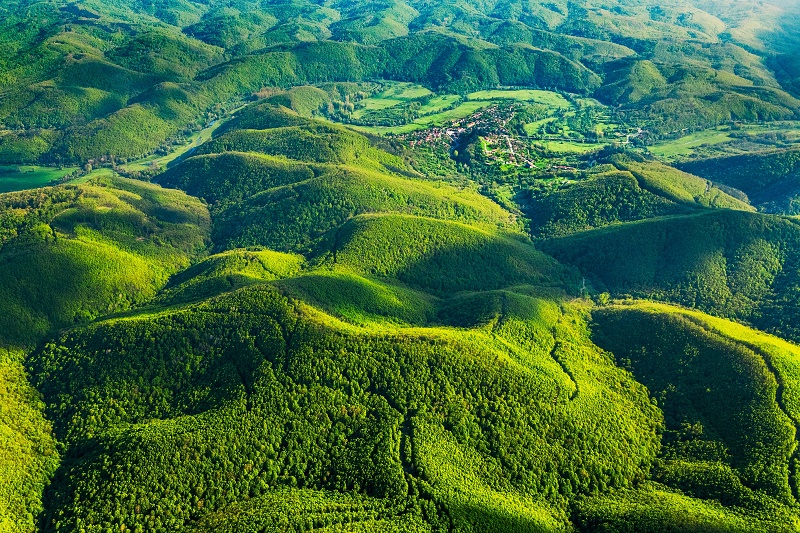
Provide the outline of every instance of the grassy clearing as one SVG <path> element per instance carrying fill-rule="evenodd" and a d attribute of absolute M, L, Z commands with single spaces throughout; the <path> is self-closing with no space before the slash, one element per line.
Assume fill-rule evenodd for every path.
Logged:
<path fill-rule="evenodd" d="M 725 130 L 717 129 L 706 130 L 689 135 L 673 140 L 660 143 L 649 148 L 650 152 L 658 157 L 671 160 L 683 156 L 688 156 L 692 154 L 695 148 L 705 144 L 710 145 L 718 144 L 728 142 L 733 139 L 730 134 L 730 130 L 726 128 Z"/>
<path fill-rule="evenodd" d="M 425 105 L 420 108 L 420 115 L 427 115 L 440 112 L 445 109 L 455 104 L 459 101 L 460 97 L 456 95 L 441 95 L 433 98 Z"/>
<path fill-rule="evenodd" d="M 541 127 L 556 120 L 556 117 L 549 117 L 544 119 L 538 120 L 531 123 L 525 124 L 524 129 L 527 135 L 534 135 L 538 133 Z"/>
<path fill-rule="evenodd" d="M 32 166 L 2 165 L 0 168 L 0 193 L 12 192 L 42 187 L 49 185 L 55 180 L 58 180 L 78 169 L 74 167 L 60 169 L 48 167 Z"/>
<path fill-rule="evenodd" d="M 354 129 L 361 132 L 380 135 L 391 134 L 403 134 L 423 129 L 434 126 L 441 126 L 449 122 L 459 120 L 468 117 L 474 113 L 491 105 L 491 101 L 468 101 L 450 110 L 421 117 L 410 123 L 398 126 L 358 126 L 354 125 L 348 126 Z"/>
<path fill-rule="evenodd" d="M 572 106 L 564 97 L 557 93 L 549 91 L 529 89 L 513 90 L 500 90 L 487 90 L 475 92 L 468 95 L 468 99 L 481 101 L 488 100 L 494 100 L 511 99 L 520 101 L 540 103 L 541 104 L 563 109 L 568 109 Z"/>
<path fill-rule="evenodd" d="M 571 104 L 561 95 L 554 92 L 530 89 L 512 90 L 497 89 L 474 92 L 468 95 L 466 101 L 456 106 L 461 97 L 454 94 L 443 94 L 434 96 L 419 109 L 419 117 L 412 122 L 396 126 L 350 126 L 357 130 L 376 135 L 393 134 L 403 134 L 434 126 L 441 126 L 449 122 L 465 118 L 481 109 L 485 108 L 500 100 L 512 100 L 542 104 L 557 110 L 572 108 Z M 433 94 L 423 87 L 410 84 L 398 84 L 377 95 L 364 100 L 360 103 L 361 107 L 352 116 L 358 120 L 371 111 L 387 109 L 404 104 L 412 100 Z M 550 118 L 535 123 L 539 126 L 555 119 Z M 529 134 L 536 130 L 530 129 Z M 452 109 L 447 109 L 455 105 Z"/>
<path fill-rule="evenodd" d="M 606 145 L 603 143 L 587 143 L 564 141 L 549 141 L 545 143 L 546 149 L 552 152 L 576 154 L 581 154 L 591 152 L 599 149 Z"/>
<path fill-rule="evenodd" d="M 389 88 L 375 95 L 365 99 L 359 103 L 359 107 L 352 115 L 354 119 L 359 119 L 369 112 L 387 109 L 417 99 L 433 95 L 431 91 L 420 85 L 409 83 L 397 83 L 391 85 Z M 443 100 L 453 99 L 457 100 L 459 97 L 452 95 L 444 95 L 433 98 L 430 104 L 424 106 L 432 108 L 429 112 L 434 112 L 450 104 L 442 104 Z"/>
<path fill-rule="evenodd" d="M 412 83 L 397 83 L 377 96 L 376 98 L 393 98 L 403 100 L 409 100 L 424 97 L 433 94 L 430 90 L 420 85 Z"/>
<path fill-rule="evenodd" d="M 649 151 L 658 157 L 670 161 L 681 160 L 692 156 L 699 148 L 719 145 L 737 140 L 736 134 L 746 133 L 752 135 L 761 135 L 775 133 L 782 133 L 786 135 L 788 140 L 798 140 L 798 134 L 797 129 L 800 123 L 794 122 L 784 122 L 776 124 L 750 125 L 743 125 L 740 130 L 732 130 L 727 126 L 722 126 L 693 133 L 676 139 L 666 140 L 649 147 Z"/>
<path fill-rule="evenodd" d="M 374 98 L 369 98 L 362 101 L 363 107 L 355 111 L 352 116 L 356 119 L 361 118 L 366 112 L 386 109 L 405 102 L 405 100 L 403 100 L 388 98 L 372 97 Z"/>
<path fill-rule="evenodd" d="M 425 126 L 431 126 L 442 125 L 446 122 L 465 118 L 479 110 L 487 107 L 492 104 L 487 101 L 468 101 L 451 110 L 422 117 L 416 120 L 415 123 Z"/>
<path fill-rule="evenodd" d="M 176 148 L 175 150 L 164 156 L 154 155 L 121 166 L 122 169 L 129 172 L 144 171 L 154 167 L 161 168 L 165 168 L 171 163 L 192 151 L 207 141 L 211 139 L 214 133 L 224 121 L 214 121 L 210 125 L 194 134 L 187 139 L 187 143 Z"/>
<path fill-rule="evenodd" d="M 408 133 L 423 129 L 427 126 L 415 123 L 410 123 L 400 126 L 366 126 L 348 125 L 348 127 L 360 132 L 375 135 L 400 134 Z"/>
<path fill-rule="evenodd" d="M 96 169 L 70 182 L 70 184 L 78 185 L 79 184 L 84 184 L 98 178 L 110 178 L 121 177 L 118 173 L 113 170 L 109 168 L 99 168 L 101 169 Z"/>

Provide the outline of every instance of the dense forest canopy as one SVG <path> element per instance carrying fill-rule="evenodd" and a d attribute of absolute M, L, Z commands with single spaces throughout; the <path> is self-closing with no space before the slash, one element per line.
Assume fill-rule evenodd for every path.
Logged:
<path fill-rule="evenodd" d="M 554 0 L 547 2 L 515 0 L 8 0 L 0 4 L 0 532 L 481 532 L 614 533 L 799 531 L 800 517 L 800 6 L 789 0 Z"/>

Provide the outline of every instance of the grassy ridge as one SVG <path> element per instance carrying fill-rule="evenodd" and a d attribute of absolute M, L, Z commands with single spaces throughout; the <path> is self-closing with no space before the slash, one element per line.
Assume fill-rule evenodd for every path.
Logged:
<path fill-rule="evenodd" d="M 312 167 L 307 164 L 258 154 L 224 153 L 190 158 L 156 178 L 157 182 L 167 187 L 182 189 L 191 195 L 204 198 L 208 202 L 214 204 L 223 204 L 240 202 L 257 193 L 274 187 L 303 181 L 313 178 L 315 174 Z"/>
<path fill-rule="evenodd" d="M 216 134 L 221 135 L 229 131 L 238 130 L 264 130 L 277 128 L 309 125 L 309 119 L 301 116 L 290 108 L 275 105 L 269 102 L 263 102 L 250 105 L 237 112 L 233 118 L 219 127 Z"/>
<path fill-rule="evenodd" d="M 298 274 L 304 263 L 304 258 L 298 255 L 286 254 L 264 250 L 257 251 L 241 250 L 234 250 L 229 252 L 213 255 L 173 276 L 167 285 L 157 298 L 158 302 L 181 302 L 198 300 L 240 288 L 248 285 L 290 277 Z"/>
<path fill-rule="evenodd" d="M 259 245 L 278 250 L 309 250 L 312 245 L 355 215 L 373 212 L 397 212 L 421 215 L 445 219 L 449 218 L 502 227 L 511 223 L 509 214 L 477 193 L 469 190 L 460 191 L 448 186 L 438 187 L 425 182 L 411 180 L 374 172 L 356 167 L 322 167 L 320 175 L 305 181 L 266 190 L 239 204 L 228 206 L 214 215 L 213 239 L 219 248 L 245 247 Z"/>
<path fill-rule="evenodd" d="M 539 284 L 558 283 L 569 278 L 569 274 L 547 256 L 535 250 L 530 242 L 456 223 L 423 218 L 393 215 L 360 217 L 351 221 L 336 235 L 335 262 L 374 275 L 396 278 L 434 293 L 493 289 L 515 284 Z"/>
<path fill-rule="evenodd" d="M 266 130 L 238 130 L 226 133 L 202 145 L 198 150 L 198 154 L 211 154 L 229 151 L 246 152 L 255 152 L 309 162 L 351 164 L 367 167 L 382 168 L 381 163 L 398 168 L 405 166 L 402 160 L 372 147 L 364 136 L 337 126 L 310 123 L 302 127 L 294 127 L 274 128 Z"/>
<path fill-rule="evenodd" d="M 526 209 L 531 219 L 531 228 L 534 235 L 558 237 L 593 228 L 618 223 L 683 212 L 687 209 L 671 200 L 642 189 L 634 176 L 628 172 L 616 172 L 603 173 L 559 189 L 532 196 Z"/>
<path fill-rule="evenodd" d="M 410 290 L 398 284 L 390 284 L 353 273 L 345 269 L 330 271 L 320 270 L 301 276 L 291 278 L 277 284 L 285 293 L 312 304 L 332 315 L 352 323 L 384 328 L 387 323 L 391 324 L 425 326 L 431 322 L 435 312 L 433 299 L 425 293 Z"/>
<path fill-rule="evenodd" d="M 637 179 L 643 188 L 674 202 L 694 206 L 729 209 L 746 210 L 754 210 L 745 202 L 736 198 L 717 188 L 703 179 L 656 162 L 641 162 L 632 158 L 617 156 L 614 160 L 615 165 L 622 170 L 630 171 Z"/>
<path fill-rule="evenodd" d="M 569 182 L 557 188 L 526 191 L 522 197 L 522 207 L 530 218 L 532 234 L 542 237 L 561 237 L 577 232 L 609 225 L 671 215 L 686 214 L 706 208 L 752 211 L 753 206 L 721 190 L 706 180 L 654 161 L 649 161 L 637 156 L 616 154 L 604 159 L 608 163 L 589 175 L 586 179 Z"/>

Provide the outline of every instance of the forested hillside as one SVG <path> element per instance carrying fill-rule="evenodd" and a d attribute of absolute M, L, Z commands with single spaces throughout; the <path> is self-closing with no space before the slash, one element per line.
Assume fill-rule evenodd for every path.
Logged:
<path fill-rule="evenodd" d="M 288 532 L 785 533 L 800 531 L 800 225 L 797 219 L 800 120 L 798 7 L 782 1 L 573 2 L 453 1 L 80 0 L 15 0 L 0 4 L 0 191 L 0 237 L 0 532 Z"/>
<path fill-rule="evenodd" d="M 442 4 L 413 1 L 377 5 L 338 0 L 325 7 L 311 3 L 284 4 L 249 0 L 199 2 L 170 0 L 138 3 L 91 0 L 78 2 L 18 0 L 8 5 L 0 30 L 4 53 L 0 65 L 0 131 L 0 162 L 83 162 L 109 155 L 124 159 L 140 157 L 191 133 L 243 97 L 266 87 L 286 87 L 310 83 L 363 81 L 378 78 L 418 82 L 434 90 L 462 93 L 498 86 L 530 86 L 594 95 L 645 126 L 657 137 L 687 129 L 704 128 L 735 120 L 768 120 L 796 118 L 800 108 L 790 62 L 792 19 L 780 16 L 782 6 L 728 1 L 696 6 L 686 0 L 664 8 L 656 2 L 614 6 L 566 3 L 526 4 L 504 0 L 485 1 L 479 10 L 462 1 Z M 761 28 L 779 29 L 786 24 L 785 34 L 761 32 Z"/>

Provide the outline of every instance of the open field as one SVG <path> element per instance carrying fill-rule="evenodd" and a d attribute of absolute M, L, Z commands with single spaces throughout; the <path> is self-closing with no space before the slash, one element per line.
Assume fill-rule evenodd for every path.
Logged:
<path fill-rule="evenodd" d="M 434 94 L 430 90 L 420 85 L 412 83 L 397 83 L 374 98 L 408 100 L 420 98 Z"/>
<path fill-rule="evenodd" d="M 404 100 L 389 98 L 372 97 L 362 101 L 360 104 L 364 106 L 355 111 L 352 116 L 357 119 L 363 116 L 366 112 L 386 109 L 400 104 L 404 102 Z"/>
<path fill-rule="evenodd" d="M 710 145 L 718 144 L 731 141 L 730 129 L 721 130 L 715 129 L 698 132 L 676 139 L 657 144 L 649 148 L 649 151 L 658 157 L 665 159 L 674 159 L 680 156 L 687 156 L 692 154 L 694 149 L 705 144 Z"/>
<path fill-rule="evenodd" d="M 427 126 L 415 123 L 410 123 L 399 126 L 369 126 L 349 125 L 347 126 L 357 131 L 374 135 L 382 135 L 403 134 L 423 129 Z"/>
<path fill-rule="evenodd" d="M 130 172 L 143 171 L 153 167 L 153 166 L 164 169 L 170 164 L 196 148 L 207 141 L 212 137 L 214 132 L 225 120 L 218 120 L 213 122 L 205 128 L 197 132 L 187 139 L 187 143 L 178 147 L 173 151 L 166 155 L 154 155 L 120 166 L 124 170 Z"/>
<path fill-rule="evenodd" d="M 508 90 L 500 89 L 495 90 L 487 90 L 475 92 L 468 95 L 468 100 L 494 100 L 509 99 L 528 102 L 533 102 L 558 108 L 564 109 L 568 109 L 572 106 L 564 97 L 557 93 L 550 91 L 531 89 Z"/>
<path fill-rule="evenodd" d="M 357 120 L 362 118 L 366 114 L 370 112 L 383 110 L 418 99 L 434 95 L 431 91 L 420 85 L 409 83 L 392 83 L 389 88 L 370 97 L 360 101 L 357 109 L 353 112 L 352 117 Z M 451 95 L 433 97 L 430 104 L 434 109 L 429 112 L 434 112 L 443 106 L 437 108 L 437 103 Z"/>
<path fill-rule="evenodd" d="M 606 145 L 606 143 L 586 143 L 567 141 L 547 141 L 543 144 L 547 150 L 552 152 L 578 154 L 587 153 L 599 149 Z"/>
<path fill-rule="evenodd" d="M 460 99 L 460 97 L 456 95 L 442 95 L 431 98 L 429 102 L 424 105 L 420 108 L 420 114 L 424 116 L 431 114 L 440 112 L 445 109 L 457 103 Z"/>
<path fill-rule="evenodd" d="M 462 119 L 501 100 L 508 100 L 541 104 L 552 108 L 553 112 L 572 108 L 571 104 L 560 94 L 549 91 L 530 89 L 494 89 L 474 92 L 468 95 L 465 101 L 456 106 L 463 97 L 453 94 L 442 94 L 433 96 L 427 101 L 421 100 L 422 105 L 418 108 L 418 118 L 405 124 L 389 126 L 373 126 L 353 125 L 353 129 L 373 134 L 403 134 L 433 126 L 439 126 L 451 121 Z M 378 94 L 361 101 L 357 110 L 352 115 L 354 119 L 361 120 L 370 112 L 392 109 L 432 95 L 430 91 L 421 86 L 407 83 L 399 83 Z M 550 117 L 535 124 L 541 124 L 554 120 Z"/>
<path fill-rule="evenodd" d="M 776 134 L 783 133 L 788 141 L 793 142 L 800 141 L 800 122 L 791 121 L 768 124 L 742 125 L 739 130 L 733 130 L 727 126 L 722 126 L 692 133 L 676 139 L 661 141 L 650 147 L 649 151 L 656 156 L 668 161 L 676 161 L 690 157 L 698 151 L 698 149 L 713 147 L 740 140 L 743 133 L 754 135 Z M 736 153 L 736 151 L 726 150 L 720 150 L 725 153 Z M 705 157 L 711 153 L 703 153 Z"/>
<path fill-rule="evenodd" d="M 487 107 L 492 104 L 487 101 L 469 101 L 461 104 L 454 109 L 421 117 L 413 122 L 425 126 L 432 126 L 441 125 L 447 122 L 465 118 L 479 110 Z"/>
<path fill-rule="evenodd" d="M 0 192 L 11 192 L 41 187 L 49 185 L 55 180 L 57 180 L 77 170 L 76 166 L 62 169 L 48 167 L 34 166 L 14 166 L 0 166 Z"/>
<path fill-rule="evenodd" d="M 488 107 L 492 103 L 489 101 L 468 101 L 450 110 L 421 117 L 410 123 L 397 126 L 367 126 L 349 125 L 349 127 L 362 132 L 380 135 L 391 134 L 402 134 L 423 129 L 434 126 L 441 126 L 448 122 L 466 118 L 481 109 Z"/>

